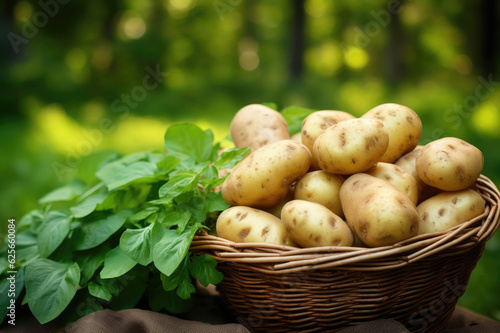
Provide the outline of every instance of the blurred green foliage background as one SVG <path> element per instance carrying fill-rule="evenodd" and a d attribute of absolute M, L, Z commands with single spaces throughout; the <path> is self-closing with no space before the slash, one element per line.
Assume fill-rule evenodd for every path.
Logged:
<path fill-rule="evenodd" d="M 292 104 L 315 109 L 337 109 L 360 115 L 378 104 L 392 102 L 407 105 L 418 113 L 424 125 L 421 144 L 446 136 L 457 136 L 479 147 L 485 155 L 484 173 L 500 186 L 500 128 L 499 27 L 500 7 L 495 0 L 465 1 L 440 0 L 404 1 L 296 0 L 292 1 L 194 0 L 113 0 L 94 2 L 75 0 L 3 0 L 0 5 L 0 106 L 1 178 L 0 205 L 2 215 L 0 234 L 5 233 L 7 218 L 19 218 L 34 208 L 42 195 L 72 178 L 85 164 L 85 157 L 106 150 L 116 150 L 126 153 L 148 149 L 161 149 L 164 132 L 171 123 L 190 121 L 214 130 L 217 140 L 225 139 L 232 115 L 241 107 L 251 103 L 275 102 L 280 109 Z M 500 321 L 500 237 L 498 233 L 488 243 L 484 254 L 473 274 L 466 293 L 459 304 Z"/>

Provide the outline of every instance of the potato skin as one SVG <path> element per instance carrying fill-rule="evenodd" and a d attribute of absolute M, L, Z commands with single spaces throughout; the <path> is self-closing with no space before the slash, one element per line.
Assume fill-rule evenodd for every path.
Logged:
<path fill-rule="evenodd" d="M 401 156 L 413 150 L 418 145 L 422 130 L 422 124 L 420 119 L 414 111 L 407 107 L 402 105 L 391 103 L 386 103 L 373 108 L 364 114 L 361 119 L 376 119 L 381 121 L 387 130 L 389 135 L 389 145 L 386 151 L 379 161 L 393 163 Z"/>
<path fill-rule="evenodd" d="M 417 183 L 418 191 L 418 204 L 433 196 L 441 192 L 441 190 L 428 185 L 421 180 L 417 173 L 416 168 L 416 158 L 419 152 L 424 146 L 418 145 L 415 149 L 408 153 L 400 157 L 394 164 L 402 168 L 409 173 L 414 177 Z"/>
<path fill-rule="evenodd" d="M 312 165 L 313 169 L 319 169 L 319 165 L 317 159 L 314 154 L 313 149 L 314 143 L 318 137 L 326 131 L 326 129 L 344 120 L 356 118 L 354 116 L 346 112 L 334 110 L 324 110 L 318 111 L 312 113 L 305 118 L 302 124 L 301 137 L 302 143 L 312 152 Z"/>
<path fill-rule="evenodd" d="M 484 158 L 482 152 L 474 146 L 460 139 L 451 137 L 446 137 L 429 143 L 421 149 L 416 158 L 416 168 L 418 176 L 427 184 L 445 191 L 458 191 L 469 187 L 474 184 L 481 173 L 484 165 Z"/>
<path fill-rule="evenodd" d="M 416 207 L 421 219 L 419 234 L 431 233 L 444 231 L 477 217 L 485 211 L 485 200 L 475 191 L 471 189 L 465 189 L 465 190 L 453 192 L 443 192 L 426 200 Z"/>
<path fill-rule="evenodd" d="M 233 118 L 230 125 L 230 133 L 234 143 L 237 148 L 250 147 L 252 152 L 265 145 L 282 140 L 290 139 L 288 126 L 284 117 L 278 112 L 266 106 L 258 104 L 251 104 L 240 109 Z"/>
<path fill-rule="evenodd" d="M 413 176 L 402 168 L 394 164 L 382 162 L 380 162 L 365 172 L 366 173 L 377 178 L 382 179 L 388 182 L 402 192 L 416 205 L 418 200 L 418 189 L 417 182 Z"/>
<path fill-rule="evenodd" d="M 308 172 L 295 183 L 294 199 L 300 200 L 304 200 L 318 203 L 324 206 L 343 219 L 344 216 L 341 205 L 339 195 L 340 188 L 345 180 L 342 176 L 328 173 L 322 170 Z"/>
<path fill-rule="evenodd" d="M 318 159 L 318 163 L 321 168 L 326 171 L 335 174 L 347 175 L 365 171 L 377 163 L 383 155 L 389 144 L 389 135 L 381 121 L 370 119 L 349 119 L 341 122 L 329 128 L 315 140 L 313 150 Z"/>
<path fill-rule="evenodd" d="M 407 196 L 384 180 L 379 179 L 367 174 L 361 173 L 351 176 L 345 181 L 340 190 L 340 198 L 347 223 L 351 229 L 362 242 L 370 247 L 374 247 L 390 245 L 417 235 L 419 227 L 419 216 L 415 206 Z"/>
<path fill-rule="evenodd" d="M 281 215 L 282 221 L 286 228 L 291 239 L 301 246 L 306 247 L 337 246 L 352 246 L 354 239 L 352 232 L 344 221 L 324 206 L 317 203 L 301 200 L 293 200 L 284 205 Z"/>
<path fill-rule="evenodd" d="M 311 161 L 311 155 L 308 149 L 302 144 L 289 140 L 283 140 L 262 147 L 249 155 L 234 167 L 233 171 L 223 183 L 221 191 L 223 198 L 231 205 L 249 206 L 256 208 L 268 208 L 278 204 L 287 194 L 290 184 L 302 176 L 308 171 Z"/>
<path fill-rule="evenodd" d="M 235 242 L 244 243 L 266 243 L 280 245 L 289 245 L 288 235 L 285 226 L 280 219 L 266 212 L 249 207 L 241 206 L 235 206 L 227 209 L 220 214 L 217 220 L 216 227 L 217 233 L 219 237 Z"/>

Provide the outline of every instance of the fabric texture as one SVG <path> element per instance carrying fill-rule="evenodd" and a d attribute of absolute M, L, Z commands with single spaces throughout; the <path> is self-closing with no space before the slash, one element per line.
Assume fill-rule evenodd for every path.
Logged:
<path fill-rule="evenodd" d="M 250 332 L 243 326 L 236 323 L 227 323 L 228 314 L 226 309 L 221 306 L 217 297 L 210 297 L 189 313 L 184 315 L 184 319 L 161 313 L 140 309 L 133 309 L 114 311 L 107 309 L 90 314 L 71 324 L 62 327 L 54 322 L 44 325 L 39 324 L 29 311 L 21 311 L 16 318 L 16 326 L 7 325 L 5 321 L 0 328 L 0 332 L 11 333 L 161 333 L 246 333 Z M 457 307 L 454 312 L 447 327 L 446 333 L 495 333 L 500 332 L 500 322 L 477 314 L 465 308 Z M 342 329 L 338 333 L 363 333 L 367 332 L 390 333 L 404 333 L 409 332 L 403 325 L 395 320 L 381 319 Z"/>

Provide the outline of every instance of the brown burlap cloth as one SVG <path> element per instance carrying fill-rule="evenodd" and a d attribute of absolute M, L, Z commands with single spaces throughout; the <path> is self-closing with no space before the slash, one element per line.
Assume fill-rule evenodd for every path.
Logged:
<path fill-rule="evenodd" d="M 237 323 L 225 323 L 213 324 L 207 323 L 224 321 L 227 313 L 213 313 L 214 307 L 204 312 L 192 313 L 183 319 L 165 314 L 141 309 L 134 309 L 115 311 L 107 309 L 87 315 L 75 322 L 62 327 L 58 324 L 53 323 L 41 325 L 26 311 L 17 316 L 15 326 L 8 325 L 5 321 L 1 326 L 0 331 L 8 333 L 47 333 L 51 332 L 58 333 L 144 333 L 164 332 L 181 333 L 228 333 L 249 332 L 245 327 Z M 462 307 L 457 307 L 447 327 L 446 333 L 479 333 L 500 332 L 500 323 L 489 318 L 477 314 Z M 393 320 L 376 320 L 362 324 L 342 329 L 341 333 L 390 332 L 410 332 L 400 323 Z M 192 321 L 191 317 L 200 318 Z"/>

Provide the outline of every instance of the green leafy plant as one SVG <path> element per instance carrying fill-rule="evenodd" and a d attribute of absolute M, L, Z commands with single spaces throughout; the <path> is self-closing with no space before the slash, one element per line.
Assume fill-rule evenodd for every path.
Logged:
<path fill-rule="evenodd" d="M 219 212 L 229 207 L 220 193 L 212 190 L 223 183 L 225 178 L 219 178 L 219 169 L 233 167 L 249 153 L 249 149 L 230 149 L 219 154 L 220 144 L 214 144 L 212 132 L 203 130 L 191 123 L 171 126 L 165 134 L 165 152 L 141 152 L 124 156 L 114 153 L 100 153 L 89 157 L 82 165 L 75 180 L 49 193 L 40 199 L 41 207 L 25 215 L 16 227 L 16 296 L 25 295 L 22 304 L 27 304 L 40 323 L 46 323 L 65 313 L 80 316 L 103 309 L 103 305 L 115 310 L 134 307 L 142 298 L 146 299 L 150 308 L 156 311 L 164 309 L 172 313 L 184 312 L 191 306 L 191 295 L 196 291 L 193 282 L 195 278 L 203 285 L 216 284 L 222 280 L 222 275 L 216 268 L 216 262 L 211 256 L 192 256 L 189 250 L 192 239 L 199 230 L 208 230 L 213 227 Z M 3 296 L 0 302 L 0 317 L 4 320 L 9 300 Z M 0 291 L 8 288 L 5 274 L 0 281 Z M 1 261 L 0 268 L 2 275 L 9 270 L 6 261 Z"/>

